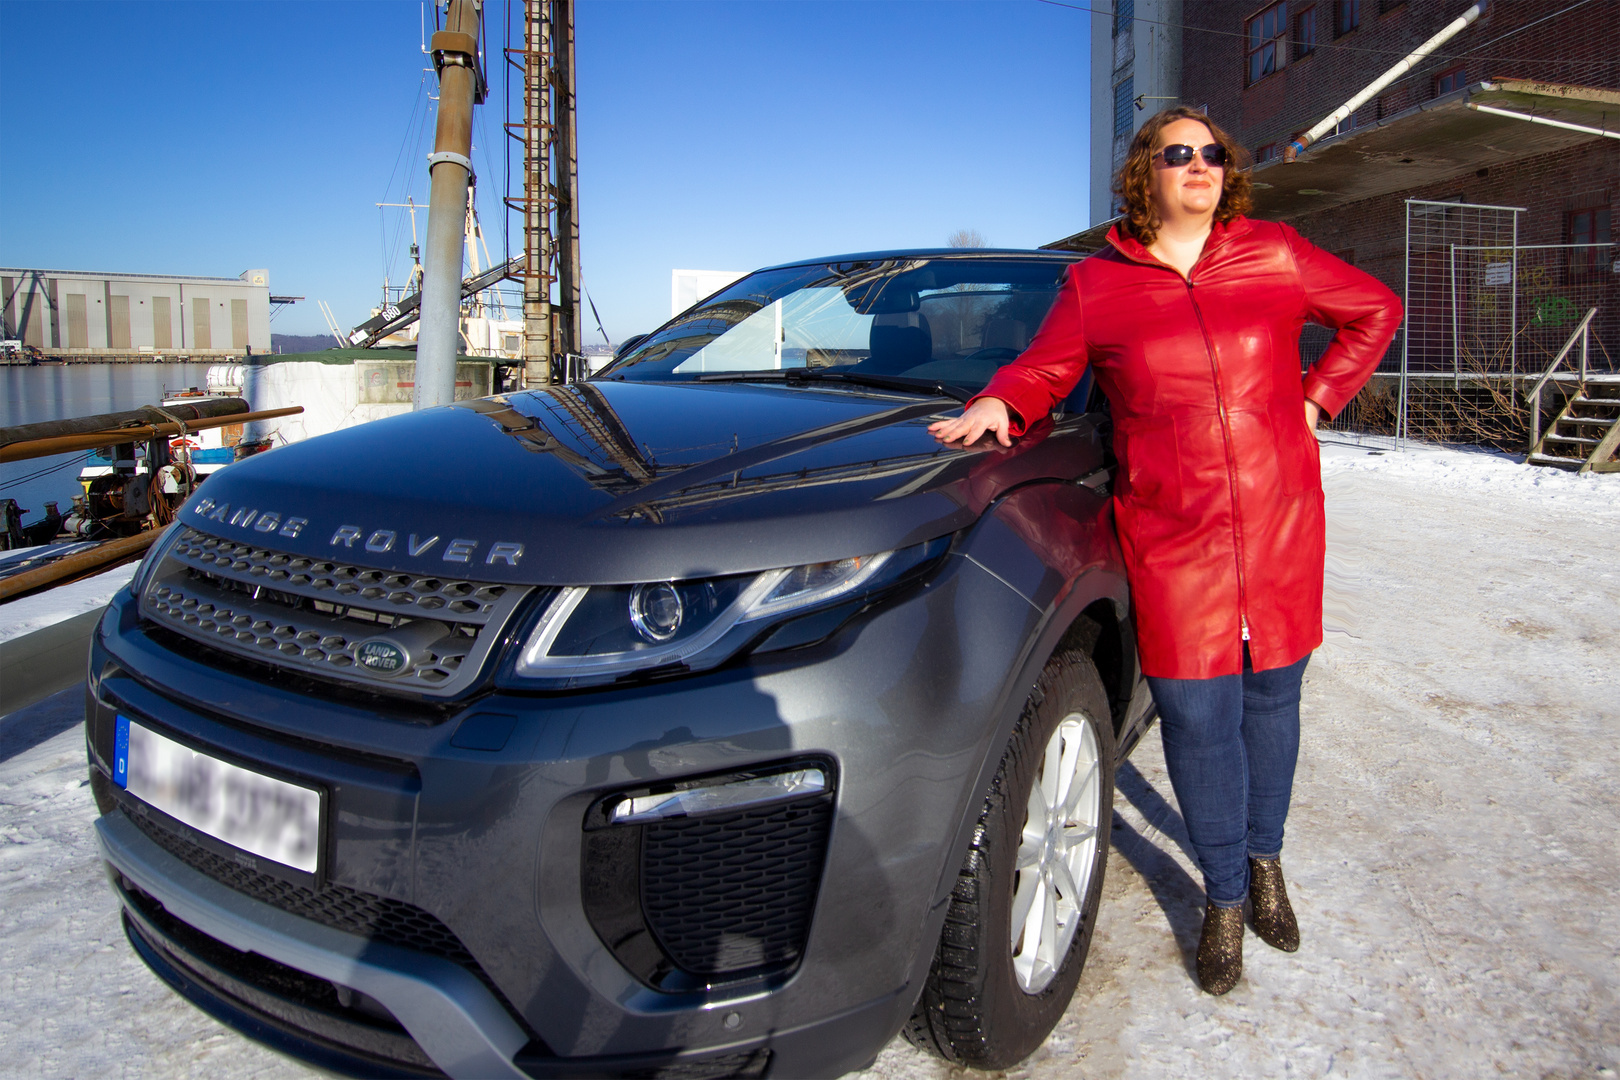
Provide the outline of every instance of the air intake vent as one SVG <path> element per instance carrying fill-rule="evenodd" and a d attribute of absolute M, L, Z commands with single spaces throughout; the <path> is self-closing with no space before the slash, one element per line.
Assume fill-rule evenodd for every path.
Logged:
<path fill-rule="evenodd" d="M 753 771 L 616 794 L 598 801 L 587 815 L 582 871 L 584 904 L 593 927 L 625 967 L 654 988 L 675 991 L 785 974 L 798 967 L 808 940 L 835 813 L 831 763 L 816 761 L 774 765 Z M 665 807 L 719 805 L 719 810 L 626 817 L 624 808 L 651 804 Z"/>

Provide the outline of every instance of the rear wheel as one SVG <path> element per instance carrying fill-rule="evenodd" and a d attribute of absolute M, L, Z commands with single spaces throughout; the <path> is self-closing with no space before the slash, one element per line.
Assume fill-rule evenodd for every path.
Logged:
<path fill-rule="evenodd" d="M 1112 813 L 1114 748 L 1105 690 L 1089 657 L 1075 650 L 1055 654 L 1043 671 L 1008 744 L 953 891 L 943 933 L 921 998 L 904 1032 L 909 1042 L 953 1062 L 983 1069 L 1007 1068 L 1031 1054 L 1050 1033 L 1069 1003 L 1088 952 L 1104 877 Z"/>

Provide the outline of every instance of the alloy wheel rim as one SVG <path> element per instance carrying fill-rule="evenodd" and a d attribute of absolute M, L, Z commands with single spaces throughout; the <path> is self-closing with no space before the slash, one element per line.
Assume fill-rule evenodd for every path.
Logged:
<path fill-rule="evenodd" d="M 1029 796 L 1028 809 L 1016 857 L 1010 935 L 1014 973 L 1023 992 L 1038 994 L 1051 983 L 1081 924 L 1094 866 L 1101 811 L 1100 787 L 1101 773 L 1097 740 L 1085 716 L 1073 712 L 1060 723 L 1047 743 Z"/>

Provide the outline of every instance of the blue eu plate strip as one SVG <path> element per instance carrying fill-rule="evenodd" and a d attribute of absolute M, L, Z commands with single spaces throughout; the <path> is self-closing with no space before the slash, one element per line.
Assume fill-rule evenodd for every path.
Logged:
<path fill-rule="evenodd" d="M 119 787 L 127 787 L 129 747 L 129 719 L 120 713 L 116 718 L 113 780 Z"/>

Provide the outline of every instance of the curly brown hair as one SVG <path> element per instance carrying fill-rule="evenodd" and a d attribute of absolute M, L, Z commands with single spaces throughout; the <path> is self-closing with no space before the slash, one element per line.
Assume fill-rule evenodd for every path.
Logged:
<path fill-rule="evenodd" d="M 1149 194 L 1153 158 L 1161 131 L 1169 124 L 1182 119 L 1194 120 L 1208 127 L 1214 140 L 1226 149 L 1227 164 L 1223 174 L 1223 191 L 1213 217 L 1223 224 L 1249 211 L 1253 205 L 1248 154 L 1205 113 L 1187 106 L 1176 106 L 1162 111 L 1149 118 L 1135 134 L 1124 162 L 1115 179 L 1113 189 L 1119 199 L 1118 208 L 1124 218 L 1118 223 L 1122 233 L 1132 236 L 1146 246 L 1152 244 L 1162 223 L 1152 204 Z"/>

